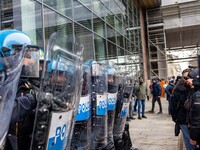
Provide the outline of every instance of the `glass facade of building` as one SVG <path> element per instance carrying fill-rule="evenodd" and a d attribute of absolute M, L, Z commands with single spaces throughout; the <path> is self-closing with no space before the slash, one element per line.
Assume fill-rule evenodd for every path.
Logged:
<path fill-rule="evenodd" d="M 61 40 L 64 46 L 71 51 L 76 51 L 75 43 L 80 42 L 84 47 L 84 60 L 93 59 L 100 61 L 108 60 L 116 63 L 120 70 L 131 76 L 135 76 L 140 70 L 140 65 L 141 63 L 139 55 L 141 51 L 140 13 L 140 9 L 136 2 L 132 0 L 33 0 L 1 0 L 0 11 L 1 16 L 0 21 L 1 22 L 0 26 L 1 30 L 13 28 L 16 29 L 21 30 L 27 33 L 37 45 L 45 50 L 47 42 L 52 33 L 59 31 L 63 34 Z"/>

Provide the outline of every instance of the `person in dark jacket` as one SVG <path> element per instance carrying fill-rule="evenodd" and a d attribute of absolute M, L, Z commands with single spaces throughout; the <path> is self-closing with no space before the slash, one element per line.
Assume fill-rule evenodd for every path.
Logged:
<path fill-rule="evenodd" d="M 39 87 L 40 83 L 39 75 L 41 71 L 39 67 L 40 64 L 41 66 L 43 61 L 39 61 L 39 53 L 38 49 L 35 49 L 38 51 L 33 51 L 29 50 L 25 55 L 24 59 L 23 60 L 23 66 L 20 79 L 19 82 L 18 89 L 13 109 L 12 116 L 9 128 L 8 135 L 6 143 L 6 147 L 5 150 L 26 150 L 30 149 L 31 137 L 33 130 L 34 121 L 35 115 L 34 111 L 36 107 L 37 104 L 36 95 L 39 91 Z M 34 57 L 32 56 L 37 55 L 38 57 Z"/>
<path fill-rule="evenodd" d="M 153 113 L 154 113 L 155 103 L 157 101 L 159 106 L 160 112 L 159 110 L 158 114 L 162 114 L 162 106 L 160 97 L 161 95 L 161 88 L 157 78 L 154 78 L 153 81 L 151 94 L 153 95 L 152 104 L 152 109 L 148 112 Z"/>
<path fill-rule="evenodd" d="M 189 113 L 189 117 L 190 135 L 190 142 L 192 145 L 199 146 L 200 144 L 200 83 L 199 74 L 199 70 L 200 69 L 196 68 L 192 70 L 191 70 L 188 75 L 189 80 L 188 82 L 194 86 L 192 91 L 191 93 L 190 102 Z"/>
<path fill-rule="evenodd" d="M 6 150 L 27 150 L 30 148 L 31 136 L 33 128 L 34 120 L 34 114 L 33 110 L 35 109 L 37 104 L 35 91 L 33 90 L 29 81 L 27 80 L 29 79 L 22 79 L 21 77 L 16 99 L 15 100 L 14 108 L 13 109 L 12 116 L 8 133 L 6 148 Z"/>
<path fill-rule="evenodd" d="M 174 80 L 170 80 L 168 85 L 166 86 L 165 91 L 165 92 L 167 96 L 167 100 L 169 104 L 168 107 L 168 114 L 170 115 L 171 114 L 170 111 L 170 104 L 171 100 L 172 92 L 174 85 Z"/>
<path fill-rule="evenodd" d="M 179 82 L 182 77 L 183 76 L 177 76 L 175 81 L 175 85 Z"/>
<path fill-rule="evenodd" d="M 187 110 L 185 106 L 185 104 L 188 98 L 188 91 L 190 91 L 190 84 L 185 80 L 187 79 L 182 78 L 174 88 L 172 94 L 170 112 L 171 110 L 171 115 L 173 120 L 180 128 L 183 134 L 184 141 L 186 149 L 189 150 L 194 150 L 195 148 L 194 146 L 190 144 L 190 137 L 189 130 L 187 124 L 188 124 L 187 117 Z"/>

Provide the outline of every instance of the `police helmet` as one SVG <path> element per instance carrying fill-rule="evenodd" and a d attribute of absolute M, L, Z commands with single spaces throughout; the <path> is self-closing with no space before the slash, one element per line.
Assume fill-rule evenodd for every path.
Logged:
<path fill-rule="evenodd" d="M 92 68 L 91 72 L 92 74 L 90 75 L 95 76 L 101 76 L 103 73 L 101 67 L 101 66 L 97 61 L 93 60 L 88 60 L 84 63 L 87 65 L 88 65 Z"/>
<path fill-rule="evenodd" d="M 33 45 L 33 43 L 29 37 L 28 35 L 23 32 L 13 29 L 9 30 L 6 30 L 0 31 L 0 53 L 2 57 L 8 56 L 13 54 L 17 51 L 18 51 L 23 47 L 21 46 L 25 44 L 28 45 Z"/>
<path fill-rule="evenodd" d="M 116 70 L 112 65 L 108 65 L 107 67 L 108 71 L 107 75 L 108 73 L 108 81 L 109 83 L 113 83 L 115 79 L 116 74 Z"/>
<path fill-rule="evenodd" d="M 113 93 L 117 92 L 119 83 L 119 79 L 117 73 L 116 66 L 115 68 L 114 62 L 112 65 L 111 63 L 107 66 L 108 74 L 108 91 L 109 93 Z"/>

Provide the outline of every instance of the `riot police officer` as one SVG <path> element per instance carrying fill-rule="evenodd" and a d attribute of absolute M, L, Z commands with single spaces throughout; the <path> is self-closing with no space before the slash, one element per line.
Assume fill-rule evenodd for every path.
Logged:
<path fill-rule="evenodd" d="M 17 96 L 15 99 L 12 115 L 11 119 L 10 126 L 8 133 L 7 141 L 6 145 L 6 149 L 16 149 L 25 150 L 30 148 L 30 144 L 33 124 L 34 120 L 34 116 L 31 112 L 36 106 L 36 97 L 35 99 L 36 86 L 35 86 L 31 83 L 30 78 L 35 79 L 33 80 L 38 80 L 39 76 L 39 50 L 37 46 L 33 45 L 33 43 L 28 36 L 24 33 L 20 31 L 12 30 L 14 31 L 10 34 L 18 33 L 15 36 L 15 41 L 10 39 L 13 44 L 10 48 L 7 45 L 7 49 L 13 50 L 12 49 L 13 47 L 16 51 L 20 51 L 22 48 L 22 44 L 26 43 L 26 51 L 24 56 L 23 61 L 22 71 L 20 77 L 19 84 L 17 92 Z"/>
<path fill-rule="evenodd" d="M 82 81 L 81 78 L 82 71 L 81 73 L 80 67 L 82 63 L 80 56 L 68 51 L 63 45 L 61 38 L 62 38 L 62 33 L 58 32 L 52 34 L 48 42 L 44 62 L 41 79 L 40 90 L 37 97 L 38 102 L 36 110 L 36 114 L 33 132 L 31 146 L 31 150 L 53 149 L 63 150 L 66 149 L 70 149 L 71 141 L 71 131 L 73 131 L 73 126 L 78 105 L 80 97 L 80 87 Z"/>
<path fill-rule="evenodd" d="M 102 149 L 106 147 L 107 143 L 107 70 L 105 65 L 101 63 L 97 62 L 93 60 L 88 61 L 92 69 L 91 70 L 92 73 L 91 74 L 92 78 L 91 83 L 91 123 L 92 136 L 91 137 L 91 149 Z"/>
<path fill-rule="evenodd" d="M 80 102 L 78 108 L 78 110 L 76 116 L 76 120 L 74 129 L 73 138 L 71 144 L 71 149 L 76 150 L 74 149 L 79 149 L 86 150 L 90 149 L 91 141 L 91 101 L 91 68 L 88 64 L 84 63 L 82 67 L 83 73 L 83 81 L 81 95 Z"/>
<path fill-rule="evenodd" d="M 107 145 L 105 149 L 110 149 L 108 150 L 115 149 L 114 141 L 113 136 L 113 129 L 114 125 L 115 111 L 117 99 L 118 87 L 118 80 L 117 72 L 113 63 L 112 64 L 110 63 L 107 68 L 108 70 L 108 102 L 107 106 L 108 112 L 108 118 L 107 123 L 108 127 L 107 134 Z"/>
<path fill-rule="evenodd" d="M 126 124 L 127 113 L 128 111 L 129 106 L 129 102 L 131 98 L 132 94 L 133 85 L 129 83 L 123 75 L 122 75 L 119 80 L 120 81 L 119 86 L 118 93 L 116 110 L 115 117 L 115 122 L 113 132 L 114 137 L 115 147 L 117 150 L 125 149 L 127 150 L 131 149 L 132 145 L 130 138 L 130 136 L 128 130 L 128 124 Z"/>
<path fill-rule="evenodd" d="M 0 126 L 1 130 L 0 131 L 0 149 L 4 149 L 5 147 L 5 143 L 11 118 L 12 116 L 12 112 L 15 102 L 14 100 L 16 96 L 18 83 L 21 72 L 22 66 L 23 57 L 27 48 L 28 47 L 23 45 L 26 44 L 30 44 L 31 42 L 30 38 L 24 33 L 20 31 L 16 30 L 5 30 L 0 32 L 0 55 L 1 53 L 0 60 L 0 78 L 1 76 L 0 85 L 0 96 L 1 100 L 0 109 L 0 118 L 1 116 Z"/>

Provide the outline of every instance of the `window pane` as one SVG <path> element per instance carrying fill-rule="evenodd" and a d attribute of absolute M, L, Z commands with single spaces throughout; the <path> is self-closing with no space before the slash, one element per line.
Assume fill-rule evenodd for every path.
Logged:
<path fill-rule="evenodd" d="M 122 49 L 117 47 L 118 55 L 118 61 L 119 71 L 121 72 L 125 72 L 125 59 L 124 54 L 125 56 L 125 51 Z"/>
<path fill-rule="evenodd" d="M 115 29 L 122 34 L 123 34 L 123 32 L 122 28 L 123 24 L 122 24 L 121 20 L 117 19 L 115 19 Z"/>
<path fill-rule="evenodd" d="M 113 27 L 115 27 L 115 19 L 114 15 L 109 15 L 109 13 L 106 17 L 106 22 L 112 26 Z"/>
<path fill-rule="evenodd" d="M 58 32 L 59 34 L 59 46 L 62 46 L 62 48 L 67 49 L 69 51 L 74 52 L 74 48 L 73 33 L 72 23 L 71 21 L 67 19 L 62 16 L 61 16 L 48 8 L 45 7 L 44 10 L 44 22 L 45 30 L 46 44 L 49 38 L 54 32 Z"/>
<path fill-rule="evenodd" d="M 103 18 L 108 15 L 108 12 L 106 8 L 101 2 L 102 1 L 96 0 L 92 0 L 92 8 L 95 13 L 100 17 Z"/>
<path fill-rule="evenodd" d="M 117 38 L 117 45 L 118 45 L 123 48 L 124 46 L 123 36 L 120 34 L 118 33 L 116 34 Z"/>
<path fill-rule="evenodd" d="M 93 22 L 94 32 L 95 32 L 104 37 L 105 35 L 105 24 L 101 19 L 94 15 Z"/>
<path fill-rule="evenodd" d="M 81 24 L 86 27 L 91 29 L 92 27 L 91 25 L 92 15 L 91 11 L 90 11 L 84 6 L 79 2 L 75 0 L 73 1 L 74 9 L 74 17 L 75 21 L 79 22 Z"/>
<path fill-rule="evenodd" d="M 88 30 L 77 24 L 75 24 L 75 35 L 76 43 L 79 43 L 77 44 L 82 45 L 83 50 L 84 48 L 83 52 L 83 56 L 84 60 L 93 59 L 94 57 L 93 42 L 93 33 Z"/>
<path fill-rule="evenodd" d="M 107 45 L 108 43 L 108 59 L 113 59 L 117 56 L 117 52 L 116 45 L 108 41 Z"/>
<path fill-rule="evenodd" d="M 43 0 L 44 4 L 49 5 L 47 6 L 51 7 L 56 10 L 62 14 L 71 18 L 72 18 L 72 4 L 71 0 Z"/>
<path fill-rule="evenodd" d="M 9 7 L 9 12 L 13 12 L 10 14 L 8 13 L 5 6 L 4 9 L 6 10 L 6 14 L 0 12 L 1 14 L 6 16 L 2 16 L 5 22 L 2 22 L 2 29 L 8 29 L 12 28 L 23 31 L 24 32 L 28 34 L 33 42 L 37 45 L 43 48 L 43 44 L 42 33 L 43 35 L 42 28 L 42 23 L 41 6 L 39 3 L 26 0 L 23 0 L 19 1 L 13 1 L 13 3 L 10 3 L 11 5 L 6 6 Z M 12 7 L 13 4 L 16 7 Z M 3 11 L 2 8 L 1 11 Z"/>
<path fill-rule="evenodd" d="M 90 0 L 77 0 L 83 3 L 85 5 L 87 5 L 87 7 L 90 7 Z"/>
<path fill-rule="evenodd" d="M 107 60 L 106 47 L 106 40 L 96 35 L 95 36 L 94 42 L 95 44 L 95 56 L 96 60 L 100 60 L 99 61 L 103 60 Z"/>
<path fill-rule="evenodd" d="M 113 42 L 114 43 L 116 43 L 116 39 L 114 38 L 116 38 L 115 31 L 113 28 L 108 25 L 107 26 L 107 39 Z"/>

